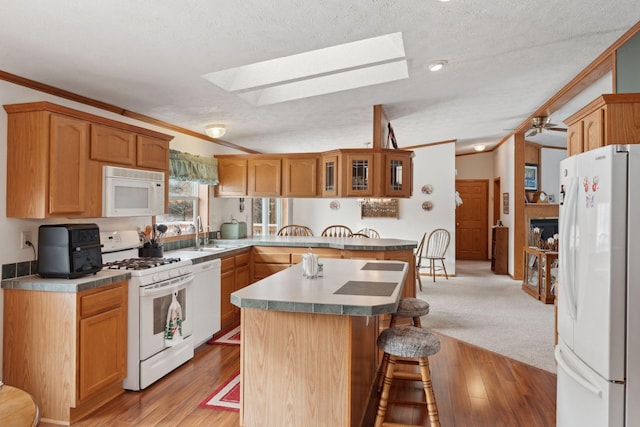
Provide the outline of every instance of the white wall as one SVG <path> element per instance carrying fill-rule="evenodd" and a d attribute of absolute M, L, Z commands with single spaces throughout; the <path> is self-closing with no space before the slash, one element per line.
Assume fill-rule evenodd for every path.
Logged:
<path fill-rule="evenodd" d="M 6 175 L 7 147 L 7 115 L 3 108 L 0 114 L 0 163 L 3 171 L 0 175 L 0 233 L 3 243 L 0 247 L 0 265 L 5 264 L 35 260 L 34 251 L 30 248 L 20 250 L 20 231 L 31 231 L 37 248 L 38 227 L 42 224 L 53 223 L 62 223 L 95 222 L 101 230 L 134 229 L 151 223 L 151 217 L 112 219 L 97 218 L 93 219 L 71 220 L 67 219 L 53 220 L 18 219 L 6 217 Z M 232 153 L 237 151 L 193 137 L 111 113 L 6 82 L 0 80 L 0 101 L 2 105 L 28 102 L 47 101 L 104 117 L 150 129 L 175 136 L 171 143 L 171 148 L 201 155 L 210 155 L 218 153 Z M 225 203 L 215 203 L 212 215 L 216 220 L 223 217 L 225 208 L 233 209 Z M 3 293 L 0 289 L 0 344 L 2 341 Z M 2 366 L 2 354 L 0 350 L 0 366 Z M 0 380 L 2 375 L 0 371 Z"/>
<path fill-rule="evenodd" d="M 504 193 L 509 193 L 509 211 L 508 215 L 501 211 L 500 218 L 505 226 L 509 227 L 509 255 L 508 272 L 513 277 L 514 265 L 514 192 L 515 187 L 514 182 L 514 162 L 515 146 L 514 137 L 512 136 L 493 152 L 494 156 L 494 175 L 501 178 L 501 191 Z"/>
<path fill-rule="evenodd" d="M 366 227 L 378 230 L 382 237 L 419 241 L 423 234 L 437 228 L 445 228 L 451 232 L 451 243 L 447 251 L 445 265 L 449 274 L 455 274 L 455 145 L 451 143 L 420 148 L 414 151 L 413 165 L 414 169 L 413 186 L 413 196 L 408 199 L 399 199 L 399 219 L 389 218 L 361 218 L 359 205 L 356 199 L 339 198 L 333 199 L 294 199 L 293 223 L 307 225 L 312 229 L 315 235 L 319 235 L 323 229 L 332 224 L 348 225 L 354 231 Z M 426 184 L 432 184 L 434 193 L 428 195 L 421 193 L 421 187 Z M 427 200 L 433 202 L 433 209 L 427 212 L 422 209 L 422 203 Z M 334 199 L 340 203 L 339 210 L 332 210 L 329 205 Z"/>
<path fill-rule="evenodd" d="M 541 173 L 541 191 L 544 191 L 550 198 L 554 200 L 554 203 L 558 203 L 559 191 L 560 162 L 567 157 L 567 153 L 566 149 L 541 148 L 541 150 Z"/>

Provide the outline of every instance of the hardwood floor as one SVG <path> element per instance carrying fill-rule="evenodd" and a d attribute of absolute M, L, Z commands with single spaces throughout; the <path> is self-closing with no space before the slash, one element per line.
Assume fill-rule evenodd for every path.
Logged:
<path fill-rule="evenodd" d="M 433 384 L 442 427 L 513 427 L 517 426 L 544 427 L 555 425 L 556 375 L 440 334 L 442 350 L 430 359 Z M 235 412 L 199 408 L 198 404 L 239 369 L 239 347 L 222 345 L 203 345 L 197 349 L 193 359 L 142 392 L 126 392 L 84 420 L 73 425 L 82 427 L 123 426 L 238 426 L 240 416 Z M 416 424 L 426 426 L 430 425 L 423 406 L 390 404 L 387 421 Z M 422 394 L 421 383 L 406 381 L 395 382 L 391 397 L 396 400 L 417 399 Z M 40 422 L 41 427 L 53 427 L 54 424 Z"/>

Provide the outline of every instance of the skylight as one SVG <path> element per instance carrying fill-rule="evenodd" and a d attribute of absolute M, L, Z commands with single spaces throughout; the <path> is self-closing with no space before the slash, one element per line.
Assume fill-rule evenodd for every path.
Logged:
<path fill-rule="evenodd" d="M 255 105 L 265 105 L 314 96 L 408 78 L 408 72 L 401 32 L 390 34 L 311 51 L 206 74 L 201 77 L 230 92 L 237 92 L 242 98 Z"/>

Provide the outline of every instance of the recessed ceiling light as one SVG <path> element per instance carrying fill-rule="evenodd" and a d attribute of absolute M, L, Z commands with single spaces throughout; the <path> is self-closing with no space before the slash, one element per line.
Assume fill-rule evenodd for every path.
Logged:
<path fill-rule="evenodd" d="M 447 63 L 447 61 L 445 60 L 437 60 L 439 61 L 435 61 L 429 64 L 427 68 L 431 71 L 434 72 L 441 70 Z"/>
<path fill-rule="evenodd" d="M 480 152 L 485 150 L 486 146 L 485 144 L 475 144 L 473 147 L 475 151 Z"/>

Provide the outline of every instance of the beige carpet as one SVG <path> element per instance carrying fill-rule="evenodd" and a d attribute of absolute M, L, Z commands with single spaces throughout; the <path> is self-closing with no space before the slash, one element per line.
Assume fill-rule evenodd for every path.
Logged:
<path fill-rule="evenodd" d="M 430 313 L 422 318 L 423 326 L 452 337 L 546 370 L 555 373 L 556 367 L 553 356 L 554 342 L 554 304 L 544 304 L 534 299 L 521 289 L 521 282 L 513 280 L 508 275 L 494 275 L 490 269 L 490 262 L 468 261 L 456 261 L 456 277 L 451 277 L 447 280 L 437 275 L 435 284 L 431 277 L 422 275 L 423 291 L 416 296 L 430 302 Z"/>

